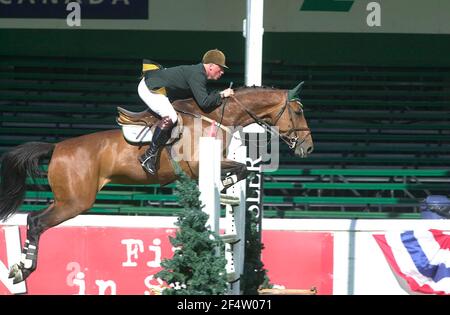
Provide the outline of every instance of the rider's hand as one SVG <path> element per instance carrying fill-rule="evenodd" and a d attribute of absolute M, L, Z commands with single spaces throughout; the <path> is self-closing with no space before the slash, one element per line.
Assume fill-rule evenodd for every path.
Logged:
<path fill-rule="evenodd" d="M 233 89 L 229 88 L 227 89 L 226 89 L 220 92 L 220 96 L 223 98 L 230 97 L 228 96 L 234 95 L 234 93 Z"/>

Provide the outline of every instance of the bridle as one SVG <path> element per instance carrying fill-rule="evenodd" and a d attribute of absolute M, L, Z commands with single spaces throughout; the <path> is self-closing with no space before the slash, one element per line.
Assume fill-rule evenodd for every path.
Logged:
<path fill-rule="evenodd" d="M 288 145 L 290 149 L 295 149 L 296 146 L 301 144 L 305 142 L 307 137 L 310 136 L 311 132 L 310 128 L 294 128 L 293 115 L 297 113 L 292 113 L 292 109 L 289 105 L 290 101 L 288 97 L 288 91 L 286 91 L 286 100 L 284 105 L 276 115 L 275 120 L 272 125 L 271 125 L 264 120 L 260 118 L 255 114 L 248 109 L 233 95 L 230 96 L 255 122 L 260 125 L 268 131 L 272 135 L 280 138 Z M 272 128 L 273 125 L 276 125 L 279 120 L 286 109 L 287 107 L 289 112 L 289 117 L 291 121 L 292 128 L 285 132 L 281 133 L 277 130 Z M 296 134 L 297 131 L 306 131 L 308 132 L 299 142 L 299 138 Z M 297 100 L 297 104 L 298 103 L 301 110 L 301 114 L 303 114 L 302 104 Z M 223 119 L 224 111 L 225 104 L 223 104 L 222 112 L 222 116 L 221 120 Z M 295 136 L 290 136 L 293 132 Z"/>

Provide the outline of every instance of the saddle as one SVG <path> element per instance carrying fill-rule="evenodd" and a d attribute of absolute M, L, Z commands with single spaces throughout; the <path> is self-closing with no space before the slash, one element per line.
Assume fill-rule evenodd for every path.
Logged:
<path fill-rule="evenodd" d="M 159 119 L 152 113 L 148 110 L 137 112 L 129 111 L 121 107 L 117 107 L 118 112 L 117 123 L 122 127 L 122 131 L 125 138 L 127 140 L 131 143 L 140 145 L 151 142 L 154 129 Z M 167 143 L 168 145 L 172 144 L 181 138 L 183 127 L 183 120 L 181 115 L 177 112 L 178 119 L 177 123 L 172 130 L 171 137 Z"/>
<path fill-rule="evenodd" d="M 151 126 L 156 122 L 159 120 L 151 113 L 147 110 L 139 112 L 135 112 L 129 111 L 121 107 L 117 107 L 118 113 L 117 121 L 119 125 L 132 125 Z"/>

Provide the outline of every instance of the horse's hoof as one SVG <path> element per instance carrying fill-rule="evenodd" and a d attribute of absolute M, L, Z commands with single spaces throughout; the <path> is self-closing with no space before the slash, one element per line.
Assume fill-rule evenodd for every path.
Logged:
<path fill-rule="evenodd" d="M 20 271 L 20 268 L 18 264 L 15 264 L 11 267 L 8 278 L 14 278 L 16 274 Z"/>
<path fill-rule="evenodd" d="M 13 284 L 16 284 L 20 282 L 24 281 L 23 271 L 22 270 L 20 265 L 18 264 L 14 264 L 11 268 L 8 278 L 13 278 Z"/>
<path fill-rule="evenodd" d="M 19 270 L 15 275 L 13 280 L 13 284 L 16 284 L 21 282 L 24 281 L 22 270 Z"/>

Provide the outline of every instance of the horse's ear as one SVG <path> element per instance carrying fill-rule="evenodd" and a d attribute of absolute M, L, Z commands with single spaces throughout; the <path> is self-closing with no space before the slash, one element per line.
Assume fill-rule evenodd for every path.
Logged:
<path fill-rule="evenodd" d="M 297 98 L 302 86 L 304 83 L 304 81 L 302 81 L 294 88 L 288 91 L 288 100 L 293 100 Z"/>

